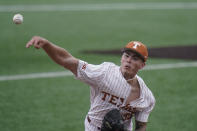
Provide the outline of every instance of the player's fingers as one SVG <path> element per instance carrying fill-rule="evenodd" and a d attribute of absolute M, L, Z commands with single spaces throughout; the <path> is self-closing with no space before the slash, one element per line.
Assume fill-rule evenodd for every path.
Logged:
<path fill-rule="evenodd" d="M 26 48 L 29 48 L 32 44 L 33 46 L 34 41 L 33 37 L 26 45 Z"/>
<path fill-rule="evenodd" d="M 28 48 L 33 45 L 36 45 L 39 41 L 39 37 L 37 36 L 36 36 L 32 37 L 32 38 L 26 45 L 27 49 Z"/>
<path fill-rule="evenodd" d="M 34 42 L 34 47 L 37 49 L 41 48 L 40 44 L 40 42 L 41 44 L 40 39 L 35 39 Z"/>
<path fill-rule="evenodd" d="M 39 49 L 41 48 L 37 46 L 33 46 L 37 49 Z"/>
<path fill-rule="evenodd" d="M 42 48 L 42 47 L 45 43 L 45 39 L 42 38 L 38 36 L 34 36 L 26 45 L 26 48 L 28 48 L 33 45 L 36 49 Z"/>
<path fill-rule="evenodd" d="M 27 43 L 26 47 L 28 48 L 33 45 L 37 44 L 38 40 L 38 38 L 39 37 L 36 36 L 32 37 L 32 39 Z"/>

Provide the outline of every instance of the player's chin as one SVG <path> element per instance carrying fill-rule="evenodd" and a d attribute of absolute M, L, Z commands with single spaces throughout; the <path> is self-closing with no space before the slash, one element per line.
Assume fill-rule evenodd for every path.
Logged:
<path fill-rule="evenodd" d="M 130 75 L 137 74 L 138 71 L 134 69 L 127 69 L 126 71 L 125 69 L 125 74 Z"/>
<path fill-rule="evenodd" d="M 133 71 L 129 68 L 123 68 L 122 67 L 121 72 L 126 75 L 132 74 Z"/>
<path fill-rule="evenodd" d="M 132 74 L 133 73 L 129 70 L 125 69 L 123 70 L 123 74 L 128 75 Z"/>

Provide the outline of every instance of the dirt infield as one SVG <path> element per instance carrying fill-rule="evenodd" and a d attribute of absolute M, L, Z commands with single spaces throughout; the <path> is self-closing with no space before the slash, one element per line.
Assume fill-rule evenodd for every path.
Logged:
<path fill-rule="evenodd" d="M 178 46 L 166 47 L 154 48 L 150 48 L 148 49 L 149 53 L 149 57 L 154 58 L 165 58 L 178 59 L 193 60 L 197 60 L 197 45 L 192 45 L 188 46 Z M 82 53 L 90 54 L 94 54 L 109 55 L 107 54 L 112 55 L 120 55 L 121 53 L 121 49 L 115 49 L 111 50 L 90 50 L 82 51 Z"/>

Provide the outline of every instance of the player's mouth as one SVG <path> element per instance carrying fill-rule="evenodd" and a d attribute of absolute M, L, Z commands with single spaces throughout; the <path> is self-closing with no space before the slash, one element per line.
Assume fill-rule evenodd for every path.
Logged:
<path fill-rule="evenodd" d="M 125 65 L 125 67 L 124 68 L 128 70 L 129 69 L 132 67 Z"/>

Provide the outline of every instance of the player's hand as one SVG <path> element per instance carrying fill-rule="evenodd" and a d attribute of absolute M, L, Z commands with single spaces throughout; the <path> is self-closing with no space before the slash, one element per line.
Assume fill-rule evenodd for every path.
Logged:
<path fill-rule="evenodd" d="M 26 44 L 26 48 L 30 48 L 28 47 L 33 46 L 37 49 L 39 49 L 43 47 L 47 44 L 49 43 L 49 41 L 43 38 L 38 36 L 36 36 L 32 37 L 32 39 Z"/>

